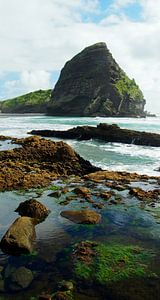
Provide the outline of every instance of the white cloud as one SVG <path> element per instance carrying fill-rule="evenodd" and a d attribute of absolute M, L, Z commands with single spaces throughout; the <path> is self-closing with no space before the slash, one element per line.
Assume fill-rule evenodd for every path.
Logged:
<path fill-rule="evenodd" d="M 137 0 L 115 0 L 111 6 L 112 9 L 119 9 L 126 6 L 137 2 Z"/>
<path fill-rule="evenodd" d="M 4 88 L 6 89 L 8 98 L 12 97 L 25 93 L 40 89 L 46 89 L 51 87 L 51 75 L 49 72 L 45 71 L 23 71 L 20 76 L 20 79 L 16 80 L 9 80 L 5 82 L 5 84 Z"/>
<path fill-rule="evenodd" d="M 147 100 L 147 108 L 152 111 L 160 110 L 160 105 L 157 100 L 160 92 L 160 29 L 160 1 L 150 0 L 140 0 L 136 2 L 142 6 L 142 19 L 138 22 L 134 22 L 128 19 L 122 12 L 123 7 L 137 1 L 135 0 L 115 0 L 110 15 L 103 11 L 103 19 L 98 23 L 93 22 L 93 15 L 99 14 L 100 19 L 100 1 L 96 0 L 26 0 L 0 0 L 0 60 L 1 72 L 21 72 L 21 77 L 19 81 L 8 82 L 5 84 L 13 90 L 21 88 L 26 91 L 31 89 L 44 88 L 48 87 L 50 72 L 61 69 L 66 61 L 85 47 L 93 43 L 100 41 L 105 41 L 113 55 L 122 68 L 132 77 L 136 80 L 142 89 Z M 84 16 L 88 14 L 90 22 L 84 22 Z M 117 13 L 119 8 L 119 16 Z"/>

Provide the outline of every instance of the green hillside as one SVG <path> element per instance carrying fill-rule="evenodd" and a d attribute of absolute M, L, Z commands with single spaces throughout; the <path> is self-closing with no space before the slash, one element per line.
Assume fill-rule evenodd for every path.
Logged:
<path fill-rule="evenodd" d="M 46 111 L 48 101 L 49 103 L 51 93 L 51 89 L 47 90 L 40 90 L 33 92 L 11 99 L 0 102 L 0 111 L 3 113 L 45 113 Z"/>

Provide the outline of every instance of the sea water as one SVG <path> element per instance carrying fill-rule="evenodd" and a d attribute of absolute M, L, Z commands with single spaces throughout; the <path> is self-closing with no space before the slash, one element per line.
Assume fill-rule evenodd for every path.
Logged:
<path fill-rule="evenodd" d="M 160 175 L 157 170 L 160 166 L 160 152 L 158 147 L 154 147 L 140 146 L 132 144 L 110 143 L 94 140 L 82 141 L 70 140 L 66 140 L 83 158 L 88 160 L 95 165 L 103 169 L 134 172 L 151 175 Z M 117 124 L 122 128 L 141 131 L 151 132 L 160 134 L 160 117 L 134 118 L 115 118 L 93 117 L 55 117 L 40 115 L 6 115 L 0 114 L 0 135 L 4 135 L 16 137 L 26 137 L 28 132 L 34 129 L 66 130 L 78 126 L 88 125 L 95 126 L 100 123 Z M 0 150 L 6 149 L 7 143 L 1 142 Z M 53 140 L 57 140 L 54 137 Z"/>

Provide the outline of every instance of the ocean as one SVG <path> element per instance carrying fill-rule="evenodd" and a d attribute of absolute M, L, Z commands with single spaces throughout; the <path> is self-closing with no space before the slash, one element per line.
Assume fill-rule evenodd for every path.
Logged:
<path fill-rule="evenodd" d="M 84 141 L 68 140 L 64 140 L 69 144 L 84 158 L 88 160 L 95 165 L 104 169 L 111 170 L 135 172 L 142 174 L 146 174 L 155 176 L 160 174 L 157 170 L 160 166 L 160 152 L 158 147 L 151 147 L 117 143 L 108 143 L 95 140 Z M 122 128 L 126 128 L 134 130 L 158 133 L 160 134 L 160 117 L 134 118 L 115 118 L 93 117 L 55 117 L 40 115 L 2 115 L 0 117 L 0 134 L 3 135 L 17 137 L 26 137 L 28 132 L 34 129 L 43 129 L 66 130 L 76 126 L 90 125 L 95 126 L 100 123 L 117 124 Z M 10 147 L 6 142 L 1 142 L 0 150 L 7 149 Z"/>

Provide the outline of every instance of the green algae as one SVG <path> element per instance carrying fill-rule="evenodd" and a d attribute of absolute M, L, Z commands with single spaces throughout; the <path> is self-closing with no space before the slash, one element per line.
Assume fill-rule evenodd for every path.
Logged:
<path fill-rule="evenodd" d="M 145 277 L 150 277 L 156 275 L 150 271 L 148 266 L 151 260 L 154 255 L 151 251 L 135 246 L 131 245 L 128 246 L 119 244 L 111 244 L 107 245 L 103 244 L 98 244 L 94 249 L 96 254 L 92 261 L 88 264 L 79 259 L 76 261 L 74 269 L 75 276 L 80 279 L 95 282 L 102 285 L 109 283 L 127 279 L 130 278 Z"/>

